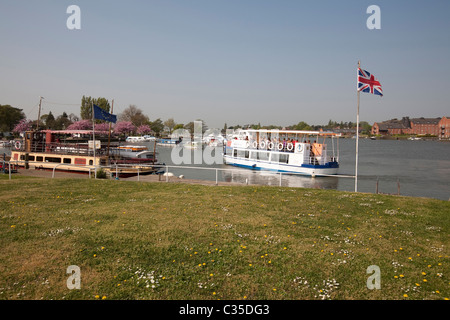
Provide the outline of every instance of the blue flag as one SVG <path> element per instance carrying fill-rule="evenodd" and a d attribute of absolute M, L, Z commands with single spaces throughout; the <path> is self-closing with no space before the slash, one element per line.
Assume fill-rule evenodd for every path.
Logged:
<path fill-rule="evenodd" d="M 117 120 L 117 116 L 109 113 L 98 106 L 94 104 L 93 106 L 94 108 L 94 119 L 102 120 L 110 122 L 116 123 Z"/>

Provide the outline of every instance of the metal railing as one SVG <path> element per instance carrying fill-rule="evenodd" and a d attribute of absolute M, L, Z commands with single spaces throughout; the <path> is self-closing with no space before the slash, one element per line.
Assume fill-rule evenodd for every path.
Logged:
<path fill-rule="evenodd" d="M 165 172 L 155 172 L 155 174 L 159 174 L 165 176 L 165 181 L 169 183 L 169 169 L 173 169 L 177 170 L 181 169 L 186 170 L 202 170 L 213 171 L 215 174 L 215 185 L 218 185 L 219 181 L 219 172 L 235 172 L 240 173 L 247 172 L 242 169 L 230 168 L 216 168 L 202 167 L 171 165 L 159 164 L 151 165 L 140 165 L 138 166 L 130 164 L 118 164 L 107 166 L 96 166 L 90 165 L 91 166 L 59 163 L 48 169 L 52 170 L 52 178 L 54 178 L 57 169 L 61 166 L 65 166 L 81 168 L 86 168 L 90 179 L 93 171 L 95 179 L 97 176 L 97 171 L 101 169 L 109 169 L 110 177 L 108 178 L 113 178 L 115 172 L 115 178 L 119 178 L 121 171 L 119 170 L 124 169 L 135 168 L 136 172 L 137 180 L 140 181 L 140 174 L 149 168 L 156 168 L 165 169 Z M 334 174 L 336 175 L 323 174 L 305 175 L 304 173 L 282 172 L 278 172 L 264 171 L 265 174 L 279 175 L 279 186 L 282 186 L 282 180 L 283 176 L 310 176 L 311 178 L 320 177 L 356 178 L 352 175 L 342 175 Z M 38 162 L 19 160 L 2 161 L 3 163 L 9 165 L 9 178 L 11 181 L 11 166 L 18 166 L 19 163 L 25 165 L 25 163 L 31 164 L 38 163 Z M 212 181 L 208 179 L 198 179 L 203 180 Z"/>

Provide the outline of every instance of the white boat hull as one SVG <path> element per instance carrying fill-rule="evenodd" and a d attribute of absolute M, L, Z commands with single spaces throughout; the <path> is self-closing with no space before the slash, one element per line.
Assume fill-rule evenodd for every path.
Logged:
<path fill-rule="evenodd" d="M 224 155 L 224 160 L 225 164 L 246 168 L 254 170 L 267 170 L 277 172 L 282 172 L 312 176 L 329 175 L 334 175 L 338 173 L 338 165 L 332 166 L 334 165 L 295 165 L 276 163 L 266 161 L 250 159 L 238 158 L 232 157 L 228 155 Z"/>

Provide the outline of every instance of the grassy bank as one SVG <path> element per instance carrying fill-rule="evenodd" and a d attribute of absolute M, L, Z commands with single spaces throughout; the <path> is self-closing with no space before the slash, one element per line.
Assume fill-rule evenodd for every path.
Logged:
<path fill-rule="evenodd" d="M 352 193 L 329 190 L 243 186 L 224 187 L 165 183 L 144 183 L 106 180 L 26 178 L 9 181 L 2 175 L 0 182 L 0 299 L 441 299 L 450 298 L 450 284 L 448 254 L 450 202 L 428 199 Z M 69 276 L 65 271 L 69 265 L 77 265 L 81 271 L 81 290 L 68 290 L 66 283 Z M 381 289 L 369 290 L 366 285 L 369 275 L 365 270 L 372 265 L 379 266 L 381 274 Z"/>

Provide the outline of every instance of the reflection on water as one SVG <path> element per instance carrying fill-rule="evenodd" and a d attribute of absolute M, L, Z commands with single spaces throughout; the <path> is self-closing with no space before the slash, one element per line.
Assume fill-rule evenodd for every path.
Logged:
<path fill-rule="evenodd" d="M 400 185 L 400 195 L 426 197 L 449 200 L 450 196 L 450 143 L 435 141 L 380 140 L 361 139 L 359 144 L 358 179 L 358 192 L 375 193 L 378 179 L 378 192 L 396 194 Z M 222 164 L 194 164 L 194 154 L 195 150 L 191 150 L 192 154 L 191 163 L 185 163 L 184 166 L 203 168 L 218 168 L 217 177 L 218 181 L 275 186 L 280 186 L 280 175 L 269 172 L 248 170 Z M 338 177 L 318 177 L 314 178 L 283 173 L 281 179 L 281 186 L 332 189 L 354 191 L 354 179 Z M 355 139 L 340 139 L 339 144 L 340 175 L 353 175 L 355 171 Z M 216 170 L 184 169 L 178 168 L 169 170 L 177 176 L 182 175 L 189 179 L 216 180 Z M 167 165 L 173 165 L 171 158 L 172 147 L 157 146 L 158 161 Z M 4 153 L 10 154 L 10 149 L 0 149 L 0 156 Z M 153 151 L 153 142 L 139 143 L 146 144 Z"/>
<path fill-rule="evenodd" d="M 280 186 L 281 181 L 281 186 L 310 188 L 329 189 L 337 189 L 338 183 L 337 178 L 331 177 L 314 178 L 297 175 L 291 175 L 283 173 L 280 178 L 280 173 L 275 173 L 263 171 L 255 171 L 243 169 L 234 169 L 232 170 L 223 171 L 222 174 L 223 181 L 246 184 L 253 184 L 273 186 Z"/>

